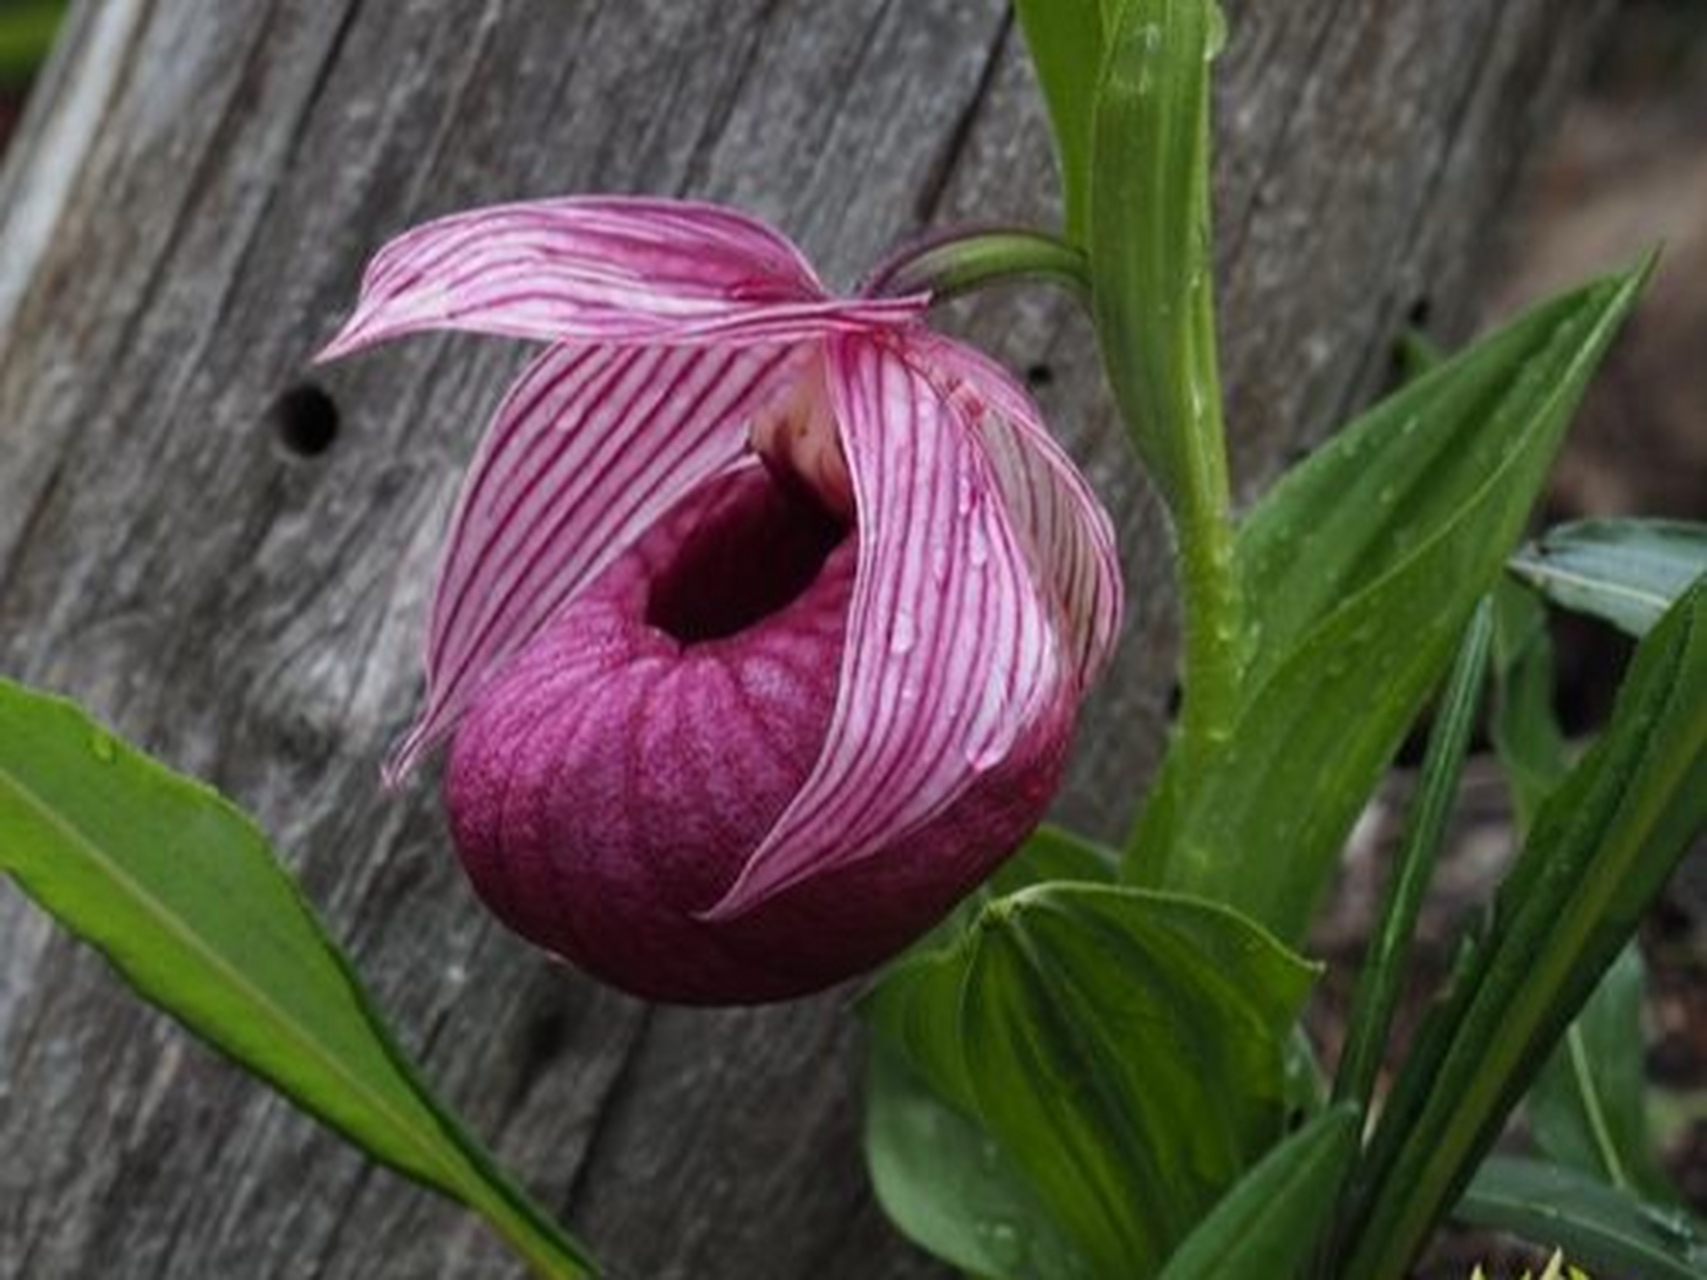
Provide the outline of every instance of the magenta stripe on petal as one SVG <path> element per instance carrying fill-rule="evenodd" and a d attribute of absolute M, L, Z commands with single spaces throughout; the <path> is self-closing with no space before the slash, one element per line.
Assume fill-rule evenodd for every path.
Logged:
<path fill-rule="evenodd" d="M 835 332 L 853 332 L 908 324 L 926 307 L 929 298 L 830 299 L 793 244 L 763 224 L 732 211 L 690 202 L 650 199 L 566 198 L 491 207 L 443 218 L 408 231 L 385 246 L 368 267 L 355 313 L 319 357 L 326 360 L 386 339 L 427 329 L 455 329 L 550 342 L 704 344 L 790 342 Z"/>
<path fill-rule="evenodd" d="M 386 778 L 394 783 L 452 726 L 484 679 L 543 629 L 555 613 L 696 484 L 738 462 L 752 415 L 798 375 L 808 349 L 776 346 L 644 349 L 552 347 L 530 366 L 500 406 L 464 481 L 436 588 L 428 645 L 426 709 L 388 762 Z"/>
<path fill-rule="evenodd" d="M 920 353 L 920 362 L 947 393 L 961 399 L 980 433 L 1003 497 L 1034 553 L 1038 577 L 1058 594 L 1074 644 L 1081 689 L 1089 686 L 1106 666 L 1120 629 L 1124 594 L 1112 522 L 1091 487 L 1050 434 L 1029 394 L 1006 370 L 979 351 L 921 329 L 907 336 L 909 345 Z"/>
<path fill-rule="evenodd" d="M 899 345 L 855 336 L 826 343 L 831 392 L 854 484 L 858 534 L 858 566 L 836 707 L 820 758 L 798 794 L 707 919 L 730 919 L 805 878 L 861 861 L 945 810 L 984 773 L 1002 763 L 1021 734 L 1060 706 L 1061 682 L 1077 679 L 1058 633 L 1058 610 L 1035 582 L 1029 549 L 1010 517 L 995 469 L 971 421 Z"/>

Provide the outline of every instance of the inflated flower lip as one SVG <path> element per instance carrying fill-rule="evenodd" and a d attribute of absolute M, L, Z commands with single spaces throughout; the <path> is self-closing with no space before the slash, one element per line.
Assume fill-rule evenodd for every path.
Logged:
<path fill-rule="evenodd" d="M 518 931 L 622 987 L 655 998 L 701 1002 L 773 999 L 809 991 L 872 966 L 930 926 L 1019 843 L 1048 806 L 1081 697 L 1106 661 L 1119 623 L 1121 591 L 1108 519 L 1021 387 L 989 359 L 922 326 L 928 296 L 833 298 L 790 242 L 756 221 L 716 206 L 652 199 L 572 198 L 477 210 L 424 225 L 387 244 L 367 269 L 357 309 L 322 359 L 421 329 L 459 329 L 549 343 L 506 395 L 466 476 L 439 572 L 427 647 L 427 706 L 386 768 L 395 781 L 446 735 L 457 735 L 444 785 L 453 833 L 476 890 Z"/>

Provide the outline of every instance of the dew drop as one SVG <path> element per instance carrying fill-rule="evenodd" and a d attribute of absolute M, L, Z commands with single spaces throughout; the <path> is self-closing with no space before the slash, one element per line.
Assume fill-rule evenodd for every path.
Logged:
<path fill-rule="evenodd" d="M 1208 12 L 1208 28 L 1205 49 L 1205 60 L 1212 60 L 1222 52 L 1228 40 L 1228 24 L 1224 12 L 1219 4 L 1211 3 Z"/>
<path fill-rule="evenodd" d="M 112 737 L 104 732 L 97 731 L 91 735 L 89 743 L 90 749 L 96 760 L 104 764 L 110 764 L 115 762 L 117 754 L 116 745 Z"/>

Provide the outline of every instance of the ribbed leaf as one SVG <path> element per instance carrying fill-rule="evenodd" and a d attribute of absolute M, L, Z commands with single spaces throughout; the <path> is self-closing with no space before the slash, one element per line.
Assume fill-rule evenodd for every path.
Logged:
<path fill-rule="evenodd" d="M 993 902 L 959 946 L 923 957 L 896 971 L 868 998 L 867 1011 L 878 1033 L 898 1048 L 931 1090 L 985 1126 L 1097 1275 L 1124 1280 L 1157 1274 L 1170 1251 L 1281 1133 L 1287 1036 L 1312 979 L 1312 968 L 1239 916 L 1211 904 L 1117 887 L 1076 884 L 1042 886 Z"/>
<path fill-rule="evenodd" d="M 1298 936 L 1355 818 L 1445 668 L 1476 600 L 1490 589 L 1529 512 L 1579 395 L 1641 287 L 1645 267 L 1550 302 L 1410 385 L 1350 427 L 1281 482 L 1252 513 L 1237 543 L 1250 626 L 1245 700 L 1226 751 L 1208 768 L 1184 769 L 1171 762 L 1141 824 L 1130 873 L 1142 882 L 1225 899 L 1285 937 Z"/>
<path fill-rule="evenodd" d="M 1654 1206 L 1576 1171 L 1539 1161 L 1495 1156 L 1482 1166 L 1453 1214 L 1461 1222 L 1514 1234 L 1548 1247 L 1563 1248 L 1574 1260 L 1599 1269 L 1598 1273 L 1617 1280 L 1699 1280 L 1707 1271 L 1707 1230 L 1689 1214 L 1674 1208 Z"/>
<path fill-rule="evenodd" d="M 102 951 L 138 992 L 381 1162 L 478 1210 L 545 1276 L 576 1277 L 591 1274 L 587 1256 L 498 1172 L 488 1156 L 432 1098 L 392 1039 L 348 966 L 250 821 L 222 798 L 121 743 L 70 704 L 0 680 L 0 867 L 67 928 Z"/>
<path fill-rule="evenodd" d="M 1524 546 L 1511 558 L 1510 571 L 1563 607 L 1596 616 L 1637 637 L 1644 635 L 1676 597 L 1707 569 L 1707 524 L 1655 519 L 1584 520 L 1552 528 L 1536 542 Z"/>
<path fill-rule="evenodd" d="M 1517 864 L 1500 890 L 1493 920 L 1484 938 L 1455 972 L 1450 995 L 1420 1038 L 1397 1081 L 1371 1148 L 1361 1192 L 1357 1242 L 1343 1274 L 1350 1280 L 1396 1278 L 1461 1190 L 1545 1058 L 1635 929 L 1643 910 L 1707 822 L 1707 580 L 1701 580 L 1677 603 L 1639 646 L 1608 730 L 1544 805 Z"/>
<path fill-rule="evenodd" d="M 1356 1108 L 1344 1104 L 1315 1116 L 1307 1125 L 1268 1153 L 1234 1188 L 1186 1240 L 1162 1272 L 1160 1280 L 1286 1280 L 1308 1256 L 1333 1204 L 1347 1165 L 1358 1144 L 1359 1124 Z"/>
<path fill-rule="evenodd" d="M 866 1099 L 865 1146 L 867 1164 L 879 1203 L 898 1228 L 919 1246 L 972 1274 L 999 1280 L 1078 1280 L 1090 1273 L 1088 1266 L 1068 1242 L 1011 1157 L 971 1116 L 947 1103 L 916 1074 L 899 1050 L 879 1042 L 874 1046 Z"/>

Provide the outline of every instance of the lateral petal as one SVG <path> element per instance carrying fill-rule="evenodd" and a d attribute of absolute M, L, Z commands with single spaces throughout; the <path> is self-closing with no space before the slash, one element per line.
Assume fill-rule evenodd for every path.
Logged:
<path fill-rule="evenodd" d="M 1072 679 L 1051 606 L 1034 580 L 1027 548 L 1007 509 L 995 469 L 960 407 L 944 396 L 897 342 L 854 336 L 827 343 L 829 385 L 855 489 L 858 562 L 837 701 L 823 749 L 811 775 L 707 919 L 729 919 L 811 875 L 868 858 L 944 811 L 982 774 L 1004 762 L 1022 733 L 1059 707 L 1062 681 Z"/>
<path fill-rule="evenodd" d="M 794 245 L 763 223 L 727 209 L 700 203 L 647 198 L 572 197 L 493 206 L 441 218 L 403 233 L 380 250 L 367 268 L 355 312 L 318 358 L 333 359 L 385 339 L 423 330 L 454 329 L 551 342 L 680 343 L 792 341 L 831 332 L 859 330 L 905 322 L 923 311 L 926 298 L 832 300 Z"/>
<path fill-rule="evenodd" d="M 386 765 L 386 781 L 394 784 L 451 728 L 485 677 L 534 637 L 558 610 L 694 486 L 737 462 L 745 448 L 748 423 L 769 398 L 782 393 L 801 370 L 810 349 L 775 344 L 733 347 L 553 347 L 540 356 L 513 386 L 490 424 L 462 484 L 436 586 L 426 656 L 427 706 Z"/>
<path fill-rule="evenodd" d="M 979 351 L 926 330 L 908 336 L 943 392 L 959 399 L 983 441 L 1009 512 L 1034 549 L 1039 579 L 1058 595 L 1072 642 L 1081 690 L 1088 687 L 1104 669 L 1119 635 L 1124 591 L 1112 521 L 1088 482 L 1053 437 L 1028 392 L 1006 369 Z"/>

